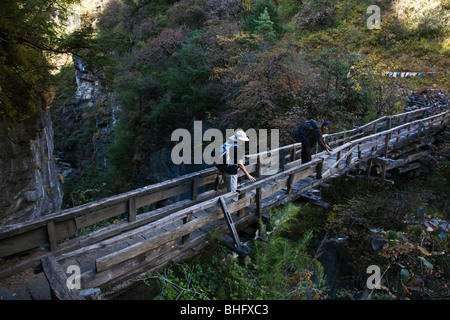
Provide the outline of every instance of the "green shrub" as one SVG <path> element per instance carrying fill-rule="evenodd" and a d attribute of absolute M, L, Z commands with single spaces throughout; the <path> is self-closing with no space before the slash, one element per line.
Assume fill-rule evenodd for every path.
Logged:
<path fill-rule="evenodd" d="M 240 299 L 322 299 L 327 297 L 324 291 L 323 271 L 320 265 L 307 251 L 307 246 L 311 241 L 313 232 L 307 232 L 304 237 L 291 241 L 286 237 L 291 225 L 296 218 L 298 210 L 292 203 L 282 208 L 270 211 L 271 223 L 267 227 L 268 242 L 258 240 L 249 245 L 253 246 L 249 256 L 242 260 L 233 258 L 229 251 L 212 240 L 211 247 L 203 258 L 198 259 L 203 261 L 174 265 L 157 274 L 148 274 L 145 283 L 151 286 L 156 282 L 161 291 L 155 299 Z"/>
<path fill-rule="evenodd" d="M 278 11 L 272 3 L 268 1 L 261 1 L 256 4 L 251 11 L 248 17 L 244 20 L 243 27 L 244 30 L 251 33 L 256 33 L 258 28 L 261 24 L 260 19 L 266 10 L 270 17 L 270 21 L 273 23 L 272 27 L 276 35 L 283 35 L 284 29 L 280 15 Z"/>

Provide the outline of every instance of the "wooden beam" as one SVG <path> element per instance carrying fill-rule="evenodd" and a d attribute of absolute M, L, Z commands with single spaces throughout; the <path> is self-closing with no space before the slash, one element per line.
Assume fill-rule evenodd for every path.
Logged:
<path fill-rule="evenodd" d="M 413 163 L 408 164 L 404 166 L 395 168 L 394 171 L 395 174 L 400 174 L 408 172 L 412 170 L 415 170 L 421 167 L 422 166 L 421 164 L 417 162 L 413 162 Z"/>
<path fill-rule="evenodd" d="M 192 217 L 193 215 L 191 211 L 190 214 L 189 212 L 185 218 L 183 218 L 183 224 L 185 224 L 191 221 L 192 221 Z M 189 234 L 182 236 L 182 243 L 186 243 L 189 240 L 190 234 Z"/>
<path fill-rule="evenodd" d="M 241 241 L 238 235 L 231 216 L 228 210 L 228 208 L 223 197 L 219 197 L 219 203 L 222 209 L 222 211 L 225 217 L 226 222 L 233 240 L 234 244 L 230 246 L 232 250 L 236 252 L 242 256 L 246 256 L 250 252 L 250 248 L 244 245 Z M 224 243 L 228 244 L 228 240 Z"/>
<path fill-rule="evenodd" d="M 199 182 L 199 177 L 195 177 L 192 181 L 191 194 L 191 200 L 193 200 L 197 199 L 198 194 Z"/>
<path fill-rule="evenodd" d="M 178 262 L 199 253 L 201 249 L 208 245 L 209 236 L 207 232 L 198 231 L 192 234 L 188 242 L 184 244 L 177 242 L 170 242 L 163 246 L 155 249 L 154 252 L 148 252 L 142 256 L 139 256 L 116 265 L 109 269 L 99 273 L 94 270 L 90 270 L 82 274 L 82 286 L 87 287 L 101 287 L 104 296 L 106 296 L 118 288 L 126 286 L 125 282 L 131 284 L 136 283 L 130 279 L 137 276 L 141 273 L 153 272 L 160 269 L 169 262 Z M 252 214 L 239 217 L 235 221 L 235 225 L 238 231 L 247 226 L 256 222 L 256 217 Z M 223 221 L 219 224 L 215 225 L 215 230 L 220 233 L 226 232 L 227 228 L 225 221 Z"/>
<path fill-rule="evenodd" d="M 289 175 L 288 180 L 287 189 L 287 193 L 290 193 L 292 191 L 292 187 L 294 182 L 295 173 L 291 173 L 293 174 Z"/>
<path fill-rule="evenodd" d="M 371 158 L 370 157 L 368 169 L 366 174 L 366 178 L 368 179 L 370 178 L 371 168 L 372 170 L 373 159 Z"/>
<path fill-rule="evenodd" d="M 57 244 L 55 226 L 54 221 L 51 221 L 47 222 L 47 231 L 49 242 L 50 251 L 55 251 L 57 248 Z"/>
<path fill-rule="evenodd" d="M 31 222 L 22 223 L 3 227 L 0 227 L 0 239 L 25 231 L 33 229 L 40 226 L 45 226 L 47 221 L 51 220 L 55 220 L 55 222 L 61 221 L 78 216 L 98 211 L 100 209 L 128 201 L 130 196 L 134 196 L 138 197 L 152 193 L 175 186 L 179 185 L 192 179 L 197 176 L 205 176 L 215 174 L 219 171 L 215 168 L 210 168 L 198 172 L 158 183 L 114 196 L 113 196 L 72 208 L 56 212 L 34 220 Z"/>
<path fill-rule="evenodd" d="M 285 169 L 286 159 L 286 150 L 284 149 L 282 150 L 280 150 L 279 155 L 279 166 L 282 171 L 286 170 Z"/>
<path fill-rule="evenodd" d="M 343 160 L 347 160 L 347 157 L 352 154 L 357 147 L 356 145 L 355 145 L 348 151 L 337 161 L 329 168 L 323 173 L 323 177 L 326 177 L 332 174 L 333 174 L 333 169 L 338 168 L 340 164 Z M 343 150 L 339 150 L 340 153 Z"/>
<path fill-rule="evenodd" d="M 239 198 L 237 199 L 241 200 L 245 198 L 246 198 L 246 194 L 242 192 L 240 193 L 239 194 Z M 245 208 L 243 208 L 238 211 L 238 215 L 240 216 L 244 214 Z"/>
<path fill-rule="evenodd" d="M 132 222 L 136 220 L 136 197 L 133 196 L 129 198 L 128 203 L 128 222 Z"/>
<path fill-rule="evenodd" d="M 319 162 L 316 167 L 316 179 L 322 179 L 323 166 L 324 160 L 323 158 L 322 161 Z"/>
<path fill-rule="evenodd" d="M 297 153 L 296 147 L 293 147 L 291 151 L 290 163 L 291 162 L 292 162 L 296 160 L 296 151 Z"/>
<path fill-rule="evenodd" d="M 125 213 L 129 208 L 130 204 L 127 199 L 131 197 L 148 197 L 144 200 L 155 200 L 155 193 L 159 193 L 158 196 L 168 196 L 167 189 L 172 192 L 179 191 L 185 191 L 184 187 L 181 189 L 176 190 L 181 184 L 190 188 L 194 183 L 192 179 L 199 178 L 199 185 L 215 177 L 216 169 L 211 169 L 206 173 L 189 175 L 155 185 L 147 187 L 143 190 L 139 189 L 129 193 L 123 194 L 113 198 L 105 199 L 87 206 L 82 206 L 73 210 L 65 211 L 63 215 L 52 214 L 36 221 L 18 226 L 4 228 L 0 228 L 0 238 L 7 239 L 4 243 L 0 242 L 0 248 L 12 247 L 13 251 L 9 248 L 5 252 L 8 254 L 14 252 L 18 249 L 22 250 L 26 247 L 30 249 L 45 243 L 49 243 L 49 235 L 53 233 L 48 231 L 53 228 L 46 223 L 53 220 L 56 242 L 64 232 L 60 232 L 60 225 L 67 223 L 73 224 L 74 218 L 78 219 L 79 225 L 87 224 L 109 215 L 112 211 L 119 212 L 123 209 Z M 259 188 L 261 197 L 270 195 L 277 191 L 279 186 L 287 185 L 288 177 L 293 175 L 295 178 L 302 179 L 307 176 L 310 170 L 317 170 L 318 163 L 311 163 L 311 168 L 299 164 L 294 161 L 289 164 L 291 166 L 285 171 L 286 175 L 275 175 L 274 180 L 270 177 L 261 179 L 255 183 L 248 184 L 243 191 L 252 194 Z M 400 133 L 400 143 L 409 133 L 411 140 L 420 121 L 422 121 L 429 132 L 433 132 L 439 125 L 443 126 L 448 120 L 449 115 L 448 111 L 439 115 L 426 118 L 419 121 L 388 130 L 394 140 Z M 79 248 L 88 243 L 93 243 L 122 230 L 130 230 L 145 222 L 141 220 L 137 217 L 140 224 L 134 224 L 135 221 L 129 223 L 129 225 L 111 226 L 97 238 L 100 233 L 94 233 L 97 235 L 87 238 L 78 238 L 72 243 L 79 242 L 75 245 Z M 375 155 L 382 155 L 382 144 L 377 145 L 387 132 L 381 132 L 376 134 L 349 142 L 349 146 L 353 147 L 357 146 L 359 151 L 361 151 L 361 146 L 374 143 Z M 154 217 L 146 216 L 146 219 L 153 219 L 151 222 L 166 216 L 165 212 L 159 211 Z M 300 147 L 301 143 L 279 148 L 279 150 L 287 150 L 290 148 Z M 361 135 L 360 131 L 354 130 L 351 134 L 355 136 Z M 163 224 L 168 220 L 163 219 L 154 224 L 155 228 L 160 222 Z M 343 141 L 348 140 L 346 133 L 342 133 Z M 378 121 L 377 128 L 381 128 L 385 125 Z M 393 124 L 397 124 L 395 121 L 396 117 L 390 117 Z M 290 199 L 292 195 L 287 195 L 285 199 Z M 275 186 L 265 187 L 270 183 Z M 334 169 L 339 170 L 339 174 L 343 171 L 338 168 Z M 348 165 L 348 160 L 351 154 L 347 158 L 346 165 Z M 88 215 L 95 215 L 96 217 L 88 217 Z M 310 188 L 313 182 L 306 187 Z M 385 170 L 389 169 L 388 163 Z M 404 131 L 410 127 L 410 131 Z M 345 149 L 340 149 L 341 153 Z M 140 201 L 143 206 L 144 201 Z M 84 214 L 84 218 L 79 216 Z M 19 235 L 16 239 L 14 235 Z M 415 119 L 412 115 L 410 118 Z"/>
<path fill-rule="evenodd" d="M 96 259 L 95 263 L 97 272 L 101 272 L 106 270 L 117 264 L 141 255 L 146 253 L 146 252 L 157 248 L 169 242 L 177 239 L 191 233 L 200 228 L 217 220 L 216 216 L 207 215 L 203 217 L 186 223 L 177 228 L 149 238 L 145 240 L 100 258 Z"/>
<path fill-rule="evenodd" d="M 41 258 L 42 267 L 45 275 L 50 286 L 51 291 L 54 298 L 58 300 L 86 300 L 77 289 L 69 289 L 67 285 L 67 278 L 65 273 L 53 255 L 49 254 Z"/>
<path fill-rule="evenodd" d="M 259 218 L 261 218 L 263 214 L 262 203 L 262 191 L 261 187 L 260 187 L 256 189 L 256 216 Z"/>
<path fill-rule="evenodd" d="M 183 200 L 162 208 L 138 215 L 136 221 L 130 222 L 123 221 L 98 230 L 88 234 L 76 237 L 65 242 L 60 243 L 54 255 L 58 257 L 58 261 L 70 258 L 84 252 L 89 252 L 95 250 L 101 245 L 108 245 L 108 241 L 114 237 L 120 241 L 126 239 L 127 235 L 131 236 L 146 226 L 150 232 L 157 225 L 152 223 L 159 220 L 185 208 L 205 201 L 214 197 L 214 191 L 209 191 L 199 195 L 198 199 L 194 201 L 190 200 Z M 0 242 L 0 255 L 4 254 L 6 256 L 25 248 L 32 249 L 35 245 L 36 237 L 40 237 L 43 243 L 47 242 L 47 232 L 46 228 L 35 229 L 35 235 L 31 232 L 20 234 L 6 240 Z M 20 263 L 7 268 L 0 271 L 0 280 L 8 277 L 28 268 L 33 268 L 40 263 L 40 256 L 33 256 Z M 163 224 L 164 220 L 158 222 Z M 34 237 L 27 237 L 30 235 Z"/>
<path fill-rule="evenodd" d="M 288 178 L 284 178 L 279 181 L 276 182 L 272 185 L 268 187 L 261 190 L 261 198 L 263 199 L 275 193 L 276 192 L 285 188 L 287 188 L 288 180 Z"/>
<path fill-rule="evenodd" d="M 299 198 L 308 202 L 309 203 L 310 203 L 313 205 L 319 206 L 325 208 L 326 208 L 330 205 L 329 204 L 321 200 L 321 197 L 313 194 L 310 192 L 306 193 L 300 194 Z"/>
<path fill-rule="evenodd" d="M 97 272 L 100 272 L 110 268 L 115 265 L 124 261 L 143 254 L 148 251 L 156 248 L 166 243 L 182 237 L 224 217 L 223 214 L 208 214 L 198 218 L 194 219 L 174 229 L 149 238 L 141 242 L 132 245 L 100 258 L 96 259 L 96 268 Z M 169 221 L 175 221 L 186 217 L 188 213 L 192 213 L 212 207 L 217 207 L 219 197 L 217 197 L 186 209 L 178 212 L 166 218 Z M 230 212 L 235 212 L 248 205 L 249 198 L 245 198 L 229 205 Z M 232 199 L 236 194 L 235 192 L 231 192 L 222 196 L 224 200 Z"/>

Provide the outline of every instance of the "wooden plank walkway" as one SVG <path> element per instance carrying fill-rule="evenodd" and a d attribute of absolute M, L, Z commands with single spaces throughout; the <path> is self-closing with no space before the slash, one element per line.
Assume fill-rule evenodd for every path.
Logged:
<path fill-rule="evenodd" d="M 182 260 L 197 253 L 208 244 L 209 232 L 228 233 L 228 227 L 219 203 L 220 196 L 228 202 L 227 206 L 237 230 L 242 229 L 256 222 L 267 210 L 292 201 L 331 179 L 348 173 L 388 182 L 388 171 L 409 164 L 430 152 L 415 150 L 430 143 L 429 138 L 448 124 L 450 114 L 448 110 L 432 116 L 431 109 L 422 109 L 394 116 L 381 118 L 359 128 L 325 136 L 327 143 L 333 147 L 333 156 L 329 156 L 324 152 L 314 154 L 312 162 L 300 164 L 301 144 L 293 144 L 271 151 L 272 159 L 280 162 L 279 171 L 268 175 L 269 162 L 261 160 L 264 153 L 248 156 L 249 159 L 257 157 L 256 163 L 248 166 L 248 170 L 258 177 L 257 182 L 240 184 L 238 193 L 226 193 L 222 188 L 218 193 L 212 188 L 219 172 L 212 168 L 87 204 L 55 213 L 30 222 L 0 228 L 0 257 L 8 257 L 0 272 L 0 281 L 30 267 L 42 271 L 42 258 L 51 254 L 64 271 L 73 264 L 81 269 L 81 289 L 101 288 L 103 295 L 113 294 L 132 283 L 132 278 L 146 271 L 156 270 L 169 262 Z M 113 217 L 119 217 L 122 221 L 81 236 L 82 229 Z M 187 195 L 188 199 L 180 201 L 155 209 L 155 204 L 178 195 Z M 23 256 L 18 261 L 17 255 Z"/>

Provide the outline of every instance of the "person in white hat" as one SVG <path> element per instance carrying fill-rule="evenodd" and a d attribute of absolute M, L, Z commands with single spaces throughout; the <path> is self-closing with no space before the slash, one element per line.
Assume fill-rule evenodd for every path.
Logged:
<path fill-rule="evenodd" d="M 240 168 L 252 183 L 257 180 L 249 174 L 244 165 L 244 151 L 242 147 L 244 146 L 245 142 L 250 141 L 244 130 L 238 129 L 235 134 L 228 139 L 226 143 L 221 146 L 218 151 L 217 167 L 223 176 L 228 192 L 233 192 L 237 190 L 238 175 L 237 174 Z"/>

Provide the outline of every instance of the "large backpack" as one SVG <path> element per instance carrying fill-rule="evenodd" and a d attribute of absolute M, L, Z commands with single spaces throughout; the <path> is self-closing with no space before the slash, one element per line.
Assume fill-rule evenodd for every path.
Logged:
<path fill-rule="evenodd" d="M 219 152 L 223 152 L 221 158 L 222 156 L 223 163 L 217 164 L 216 165 L 216 166 L 222 174 L 223 173 L 227 173 L 233 175 L 237 174 L 238 170 L 238 165 L 234 162 L 238 162 L 237 161 L 238 152 L 236 148 L 234 151 L 234 156 L 235 158 L 232 164 L 227 164 L 227 153 L 231 150 L 226 147 L 227 143 L 223 144 L 218 150 Z M 236 143 L 233 143 L 230 147 L 230 148 L 234 148 L 238 147 Z"/>
<path fill-rule="evenodd" d="M 309 120 L 301 123 L 297 128 L 294 134 L 294 140 L 297 142 L 302 142 L 306 141 L 306 140 L 313 130 L 317 129 L 318 127 L 315 121 L 313 120 Z"/>

